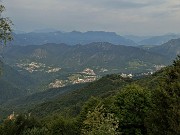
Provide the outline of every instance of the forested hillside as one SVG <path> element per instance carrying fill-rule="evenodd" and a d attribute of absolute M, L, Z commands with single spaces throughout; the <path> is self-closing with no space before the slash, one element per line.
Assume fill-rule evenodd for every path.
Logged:
<path fill-rule="evenodd" d="M 4 65 L 2 62 L 1 65 L 2 74 L 0 77 L 0 82 L 1 86 L 0 91 L 3 94 L 0 100 L 2 102 L 15 99 L 23 96 L 27 96 L 31 94 L 48 90 L 52 88 L 59 88 L 71 85 L 78 83 L 82 83 L 91 82 L 97 80 L 103 76 L 109 74 L 118 73 L 120 74 L 125 73 L 125 75 L 132 74 L 132 76 L 147 74 L 150 74 L 159 69 L 170 63 L 170 55 L 176 53 L 172 50 L 171 54 L 166 53 L 164 55 L 163 52 L 160 53 L 154 50 L 145 50 L 138 48 L 129 46 L 115 45 L 105 42 L 98 42 L 85 45 L 81 45 L 69 46 L 65 44 L 48 44 L 36 46 L 9 46 L 5 47 L 2 53 Z M 177 41 L 175 46 L 179 47 L 178 46 L 179 41 Z M 180 48 L 174 48 L 178 50 L 175 50 L 178 52 Z"/>
<path fill-rule="evenodd" d="M 178 39 L 173 39 L 169 41 L 166 43 L 162 44 L 162 45 L 150 48 L 149 50 L 152 52 L 158 53 L 168 57 L 171 59 L 173 59 L 178 55 L 180 55 L 180 38 Z"/>
<path fill-rule="evenodd" d="M 32 85 L 35 85 L 35 80 L 34 80 L 27 76 L 21 74 L 15 70 L 11 67 L 7 65 L 2 62 L 0 62 L 1 75 L 0 76 L 0 103 L 7 100 L 20 97 L 30 94 L 32 92 L 28 89 L 30 89 Z"/>
<path fill-rule="evenodd" d="M 110 134 L 126 134 L 130 135 L 135 134 L 152 135 L 163 135 L 167 134 L 172 135 L 178 135 L 180 131 L 180 115 L 179 111 L 180 105 L 180 91 L 179 87 L 180 73 L 180 57 L 178 57 L 171 66 L 165 68 L 148 77 L 136 79 L 123 78 L 117 74 L 109 75 L 78 90 L 57 97 L 53 100 L 35 106 L 30 109 L 26 108 L 27 113 L 15 116 L 21 112 L 16 113 L 7 119 L 1 124 L 0 133 L 3 134 L 40 134 L 44 135 L 51 134 L 67 134 L 71 135 L 78 134 L 86 135 L 97 134 L 109 135 Z"/>

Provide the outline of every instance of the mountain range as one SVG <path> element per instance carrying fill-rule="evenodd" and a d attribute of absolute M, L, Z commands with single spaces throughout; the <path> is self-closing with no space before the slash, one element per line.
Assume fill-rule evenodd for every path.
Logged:
<path fill-rule="evenodd" d="M 68 32 L 64 32 L 52 30 L 38 30 L 31 32 L 27 33 L 23 32 L 17 32 L 13 34 L 14 40 L 10 43 L 9 44 L 25 46 L 26 45 L 40 45 L 48 43 L 54 43 L 58 44 L 62 43 L 70 45 L 75 45 L 79 44 L 84 45 L 94 42 L 108 42 L 117 45 L 135 46 L 142 45 L 160 45 L 167 42 L 172 39 L 175 39 L 180 38 L 180 34 L 168 34 L 157 36 L 143 36 L 127 35 L 121 36 L 115 33 L 116 32 L 95 31 L 82 32 L 76 31 Z"/>
<path fill-rule="evenodd" d="M 74 134 L 76 133 L 69 133 L 69 129 L 73 130 L 67 123 L 67 121 L 57 120 L 58 117 L 65 119 L 70 117 L 70 122 L 74 121 L 73 126 L 82 127 L 81 123 L 83 123 L 84 118 L 88 118 L 86 114 L 101 105 L 101 103 L 104 111 L 117 112 L 116 117 L 121 121 L 118 123 L 124 123 L 121 116 L 125 116 L 126 121 L 127 111 L 121 111 L 123 108 L 123 104 L 121 109 L 117 110 L 117 104 L 122 102 L 125 106 L 134 105 L 127 110 L 130 112 L 130 117 L 135 114 L 133 110 L 140 106 L 137 110 L 136 117 L 132 117 L 132 120 L 139 118 L 143 115 L 148 117 L 152 110 L 159 110 L 160 105 L 164 106 L 164 101 L 166 102 L 171 94 L 173 99 L 168 101 L 178 101 L 178 97 L 175 93 L 179 87 L 179 61 L 174 62 L 172 66 L 164 67 L 170 64 L 180 52 L 180 39 L 172 39 L 166 43 L 156 46 L 139 46 L 137 47 L 121 45 L 116 45 L 106 42 L 94 42 L 87 44 L 68 45 L 63 43 L 59 44 L 53 43 L 49 43 L 41 45 L 26 45 L 22 46 L 18 45 L 8 46 L 3 50 L 0 65 L 0 115 L 0 134 L 8 133 L 5 127 L 11 127 L 13 129 L 20 126 L 11 126 L 4 119 L 9 119 L 13 118 L 12 123 L 23 123 L 23 120 L 20 114 L 25 113 L 24 118 L 25 123 L 34 123 L 34 120 L 42 121 L 41 125 L 47 125 L 51 131 L 59 131 L 55 134 L 61 134 L 58 128 L 63 129 L 69 128 L 65 133 Z M 138 110 L 142 110 L 141 105 L 148 105 L 150 111 L 145 114 L 147 107 L 142 111 L 141 116 Z M 171 92 L 165 100 L 162 99 L 172 87 L 175 92 L 172 94 Z M 37 117 L 31 122 L 27 122 L 31 116 Z M 168 90 L 159 95 L 158 90 Z M 31 133 L 35 131 L 40 132 L 39 128 L 33 129 Z M 82 130 L 76 127 L 73 131 L 80 131 Z M 148 101 L 153 101 L 152 104 L 153 108 L 152 108 Z M 48 125 L 54 122 L 55 126 L 50 126 Z M 125 96 L 119 96 L 125 92 Z M 142 120 L 142 125 L 144 125 L 144 120 Z M 166 107 L 169 111 L 170 106 Z M 139 119 L 138 121 L 135 126 L 139 124 Z M 161 102 L 163 104 L 155 104 Z M 154 115 L 150 118 L 154 119 Z M 171 111 L 174 112 L 174 107 Z M 160 115 L 163 115 L 160 110 Z M 46 130 L 44 130 L 46 135 L 47 134 Z M 125 126 L 121 126 L 121 129 Z M 165 117 L 166 113 L 163 114 Z M 3 124 L 8 124 L 7 126 Z"/>
<path fill-rule="evenodd" d="M 94 42 L 107 42 L 118 45 L 124 45 L 133 46 L 137 45 L 136 43 L 131 40 L 118 35 L 114 32 L 95 31 L 90 31 L 82 33 L 82 32 L 77 31 L 67 32 L 63 32 L 58 31 L 54 32 L 43 32 L 39 33 L 35 32 L 27 33 L 15 34 L 14 32 L 14 39 L 11 43 L 11 44 L 16 45 L 40 45 L 48 43 L 55 43 L 60 44 L 58 43 L 63 43 L 71 45 L 82 44 L 82 45 L 87 44 Z"/>
<path fill-rule="evenodd" d="M 0 83 L 2 84 L 0 89 L 1 93 L 4 93 L 1 98 L 2 102 L 8 100 L 24 96 L 33 93 L 45 91 L 51 88 L 57 88 L 71 85 L 79 82 L 79 80 L 86 82 L 97 80 L 98 78 L 107 74 L 120 73 L 131 74 L 152 72 L 156 71 L 158 66 L 161 67 L 169 64 L 171 60 L 168 56 L 153 50 L 143 50 L 145 49 L 130 46 L 116 45 L 106 42 L 95 42 L 90 44 L 82 45 L 76 45 L 72 46 L 64 44 L 47 44 L 41 45 L 15 46 L 7 46 L 3 51 L 4 62 L 3 66 L 3 75 L 1 76 Z"/>
<path fill-rule="evenodd" d="M 51 65 L 65 69 L 70 69 L 73 71 L 77 71 L 79 72 L 85 68 L 89 68 L 93 69 L 96 73 L 100 73 L 102 69 L 107 69 L 107 73 L 124 72 L 132 72 L 145 69 L 144 70 L 153 68 L 154 65 L 164 64 L 168 64 L 167 59 L 161 55 L 138 48 L 129 46 L 115 45 L 105 42 L 95 42 L 89 44 L 83 45 L 79 45 L 71 46 L 64 44 L 48 44 L 36 46 L 35 45 L 23 46 L 13 46 L 9 47 L 4 50 L 4 56 L 7 62 L 12 66 L 17 66 L 17 64 L 24 64 L 34 62 L 41 63 L 47 65 Z"/>
<path fill-rule="evenodd" d="M 2 134 L 6 134 L 16 133 L 20 128 L 22 133 L 40 134 L 38 133 L 49 134 L 81 134 L 82 128 L 84 124 L 92 123 L 91 119 L 97 123 L 103 124 L 99 118 L 105 119 L 108 123 L 110 118 L 103 117 L 109 115 L 116 118 L 118 123 L 117 127 L 125 134 L 136 134 L 137 129 L 138 133 L 146 134 L 146 131 L 151 131 L 150 125 L 157 126 L 158 133 L 163 134 L 171 130 L 170 134 L 178 134 L 178 121 L 176 122 L 179 118 L 178 112 L 179 108 L 179 82 L 180 76 L 179 72 L 180 66 L 180 57 L 178 57 L 171 66 L 162 69 L 149 76 L 142 76 L 139 78 L 129 78 L 121 76 L 121 74 L 117 74 L 107 75 L 96 81 L 91 83 L 87 83 L 83 85 L 75 85 L 64 87 L 65 88 L 50 89 L 46 91 L 10 100 L 1 104 L 0 109 L 1 117 L 0 115 L 1 128 L 0 130 Z M 176 117 L 167 117 L 167 112 Z M 105 129 L 102 134 L 107 133 L 107 130 Z M 172 127 L 167 126 L 168 122 Z M 149 126 L 144 127 L 147 123 Z M 125 126 L 120 123 L 126 124 Z M 163 124 L 159 124 L 160 121 Z M 164 129 L 161 129 L 162 125 Z M 154 134 L 153 130 L 151 134 Z M 73 129 L 73 131 L 68 131 Z M 109 123 L 107 127 L 109 127 Z"/>
<path fill-rule="evenodd" d="M 170 64 L 173 59 L 180 53 L 180 39 L 172 39 L 166 43 L 158 46 L 148 47 L 144 48 L 120 45 L 115 45 L 111 43 L 105 42 L 95 42 L 87 44 L 81 45 L 80 44 L 76 45 L 59 44 L 51 43 L 40 45 L 30 45 L 20 46 L 16 45 L 8 46 L 3 50 L 3 63 L 1 63 L 1 68 L 3 72 L 0 78 L 0 85 L 1 83 L 0 94 L 4 96 L 0 96 L 0 102 L 4 102 L 31 94 L 48 90 L 58 84 L 57 88 L 71 85 L 78 82 L 80 80 L 88 80 L 92 79 L 93 81 L 104 75 L 109 74 L 115 73 L 122 74 L 120 73 L 131 74 L 153 72 L 157 70 L 157 67 L 160 68 Z"/>

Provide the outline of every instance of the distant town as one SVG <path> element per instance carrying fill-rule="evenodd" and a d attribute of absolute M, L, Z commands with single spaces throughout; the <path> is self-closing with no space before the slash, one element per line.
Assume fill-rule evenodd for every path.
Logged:
<path fill-rule="evenodd" d="M 57 88 L 64 87 L 68 85 L 83 83 L 92 82 L 100 78 L 100 76 L 95 73 L 94 70 L 88 67 L 86 68 L 80 72 L 74 73 L 67 78 L 69 79 L 56 79 L 53 81 L 49 83 L 48 87 L 51 88 Z M 47 66 L 45 64 L 36 62 L 25 62 L 23 63 L 16 63 L 16 65 L 20 70 L 18 71 L 20 71 L 24 70 L 30 72 L 28 73 L 39 72 L 44 72 L 49 74 L 52 73 L 60 72 L 62 69 L 61 67 Z M 154 73 L 154 72 L 159 70 L 165 67 L 165 65 L 154 65 L 154 70 L 151 70 L 147 72 L 135 73 L 137 74 L 129 73 L 120 73 L 121 77 L 126 78 L 130 78 L 144 76 L 150 75 Z M 104 68 L 101 68 L 99 72 L 100 73 L 108 72 L 108 69 Z"/>

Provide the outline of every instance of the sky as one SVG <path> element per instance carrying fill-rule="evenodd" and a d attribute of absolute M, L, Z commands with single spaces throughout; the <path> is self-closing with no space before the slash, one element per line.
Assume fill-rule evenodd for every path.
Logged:
<path fill-rule="evenodd" d="M 14 24 L 14 29 L 28 32 L 39 29 L 52 29 L 69 32 L 74 30 L 83 32 L 88 31 L 106 31 L 115 32 L 121 35 L 160 35 L 170 33 L 180 33 L 180 0 L 3 0 L 2 2 L 6 9 L 4 16 L 8 16 L 12 20 Z"/>

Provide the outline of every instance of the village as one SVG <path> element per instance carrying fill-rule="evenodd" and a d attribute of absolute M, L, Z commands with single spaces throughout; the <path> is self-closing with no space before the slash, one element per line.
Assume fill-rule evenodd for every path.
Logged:
<path fill-rule="evenodd" d="M 96 80 L 97 80 L 97 76 L 93 70 L 89 68 L 84 69 L 82 72 L 81 72 L 74 74 L 72 74 L 69 78 L 68 76 L 68 80 L 63 80 L 57 79 L 53 82 L 52 82 L 49 84 L 49 88 L 57 88 L 64 87 L 68 85 L 77 84 L 83 83 L 92 82 Z"/>
<path fill-rule="evenodd" d="M 41 72 L 43 71 L 47 73 L 54 73 L 59 71 L 62 69 L 60 67 L 56 67 L 46 66 L 45 64 L 36 62 L 28 62 L 30 63 L 27 62 L 25 63 L 16 63 L 16 66 L 21 69 L 18 71 L 21 71 L 23 69 L 29 72 L 29 73 L 38 72 L 38 71 Z"/>
<path fill-rule="evenodd" d="M 51 88 L 57 88 L 64 87 L 68 85 L 84 83 L 96 81 L 96 80 L 101 77 L 95 73 L 94 70 L 88 67 L 83 70 L 83 71 L 71 74 L 70 75 L 68 78 L 69 79 L 58 79 L 58 78 L 53 81 L 49 83 L 48 87 Z M 56 67 L 46 66 L 45 64 L 36 62 L 30 62 L 28 63 L 16 63 L 16 66 L 21 70 L 25 70 L 29 72 L 29 73 L 38 72 L 44 72 L 50 74 L 50 73 L 54 73 L 58 72 L 62 70 L 60 67 Z M 121 77 L 126 78 L 132 78 L 136 77 L 152 75 L 154 72 L 159 70 L 165 67 L 164 65 L 153 65 L 154 69 L 146 72 L 136 73 L 120 73 Z M 100 73 L 108 72 L 108 69 L 104 68 L 101 68 L 99 72 Z"/>

